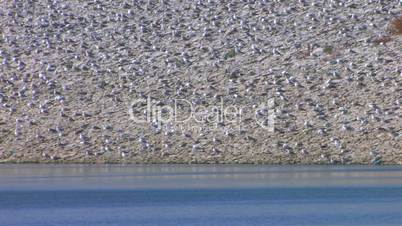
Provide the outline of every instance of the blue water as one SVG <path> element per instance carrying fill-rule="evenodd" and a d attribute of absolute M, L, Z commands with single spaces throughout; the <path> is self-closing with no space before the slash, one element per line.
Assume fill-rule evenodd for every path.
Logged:
<path fill-rule="evenodd" d="M 2 165 L 0 169 L 0 226 L 21 226 L 25 225 L 52 226 L 61 225 L 65 226 L 126 225 L 259 225 L 402 225 L 402 168 L 394 167 L 300 167 L 234 166 L 217 167 L 205 166 L 88 166 L 79 165 L 63 166 L 30 166 Z"/>

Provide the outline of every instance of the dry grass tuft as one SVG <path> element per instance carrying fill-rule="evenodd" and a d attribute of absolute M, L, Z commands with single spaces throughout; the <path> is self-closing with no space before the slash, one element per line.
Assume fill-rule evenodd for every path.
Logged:
<path fill-rule="evenodd" d="M 388 42 L 392 41 L 392 38 L 390 36 L 384 35 L 385 36 L 380 36 L 373 39 L 372 42 L 377 45 L 384 44 L 388 43 Z"/>
<path fill-rule="evenodd" d="M 396 18 L 392 21 L 391 22 L 389 29 L 391 34 L 396 35 L 402 35 L 402 15 Z"/>

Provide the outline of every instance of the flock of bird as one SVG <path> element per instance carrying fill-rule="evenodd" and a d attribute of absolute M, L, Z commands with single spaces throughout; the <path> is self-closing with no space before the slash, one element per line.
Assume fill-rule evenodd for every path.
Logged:
<path fill-rule="evenodd" d="M 402 54 L 401 37 L 396 37 L 391 42 L 377 44 L 372 40 L 386 32 L 386 25 L 402 10 L 397 1 L 369 0 L 243 0 L 239 1 L 219 0 L 76 0 L 20 1 L 14 0 L 0 2 L 0 161 L 130 162 L 265 163 L 316 163 L 333 164 L 366 163 L 370 164 L 402 163 Z M 234 123 L 224 120 L 214 123 L 208 121 L 180 123 L 151 120 L 145 123 L 134 123 L 128 115 L 131 101 L 150 96 L 155 106 L 171 106 L 177 99 L 186 100 L 196 106 L 203 106 L 211 114 L 209 106 L 242 106 L 241 120 Z M 147 115 L 145 106 L 135 106 L 134 113 Z M 268 117 L 274 113 L 273 131 L 267 130 Z M 274 99 L 273 109 L 260 108 L 261 104 Z M 186 113 L 190 110 L 183 104 L 178 110 Z"/>

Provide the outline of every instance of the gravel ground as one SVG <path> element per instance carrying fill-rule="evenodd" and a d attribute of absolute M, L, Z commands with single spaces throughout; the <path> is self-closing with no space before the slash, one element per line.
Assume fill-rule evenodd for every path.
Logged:
<path fill-rule="evenodd" d="M 283 164 L 402 164 L 402 36 L 390 33 L 389 23 L 401 14 L 402 8 L 398 1 L 365 0 L 329 1 L 294 0 L 192 1 L 169 0 L 129 1 L 28 1 L 0 1 L 0 162 L 161 163 L 260 163 Z M 145 123 L 136 121 L 130 116 L 143 119 L 149 115 Z M 168 120 L 173 108 L 177 120 Z M 187 119 L 191 112 L 193 117 L 185 122 L 179 119 Z M 151 99 L 148 109 L 145 100 Z"/>

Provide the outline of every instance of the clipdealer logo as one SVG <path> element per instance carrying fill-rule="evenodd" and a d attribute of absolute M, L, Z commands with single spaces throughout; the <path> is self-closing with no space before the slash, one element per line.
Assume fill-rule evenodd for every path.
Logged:
<path fill-rule="evenodd" d="M 250 106 L 248 105 L 225 104 L 222 98 L 218 104 L 201 104 L 191 100 L 183 99 L 172 99 L 164 102 L 155 100 L 149 96 L 146 98 L 141 98 L 133 100 L 129 105 L 129 119 L 135 123 L 140 124 L 156 123 L 159 127 L 164 124 L 196 124 L 199 126 L 206 126 L 212 124 L 227 124 L 241 128 L 246 123 L 254 123 L 261 128 L 270 132 L 274 132 L 275 122 L 275 103 L 273 98 L 270 99 L 257 105 L 254 104 Z M 245 120 L 246 118 L 253 120 Z"/>

